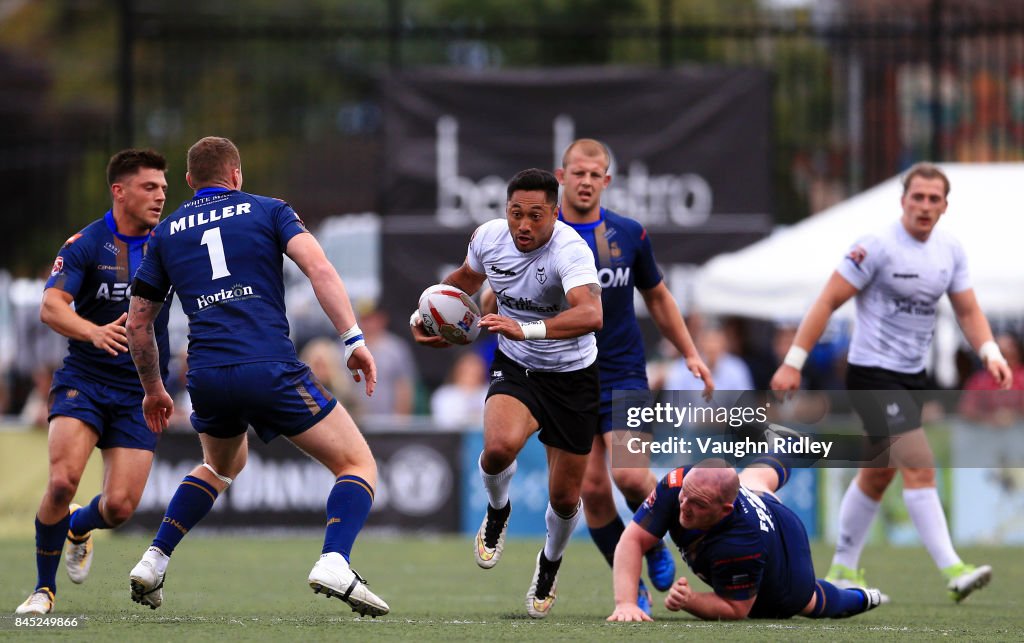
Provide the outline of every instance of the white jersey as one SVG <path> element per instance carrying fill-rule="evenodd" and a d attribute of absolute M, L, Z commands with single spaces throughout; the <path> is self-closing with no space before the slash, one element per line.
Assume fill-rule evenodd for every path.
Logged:
<path fill-rule="evenodd" d="M 505 219 L 496 219 L 479 226 L 470 241 L 467 256 L 468 265 L 474 271 L 485 274 L 497 299 L 499 314 L 521 322 L 526 322 L 551 318 L 570 308 L 564 294 L 573 288 L 590 283 L 599 284 L 593 254 L 586 243 L 575 230 L 560 221 L 556 222 L 551 239 L 541 247 L 526 253 L 517 250 Z M 597 358 L 596 336 L 591 332 L 575 338 L 515 341 L 499 335 L 497 344 L 504 354 L 526 368 L 542 371 L 566 372 L 582 369 L 592 364 Z"/>
<path fill-rule="evenodd" d="M 837 268 L 840 275 L 860 291 L 856 297 L 856 320 L 847 362 L 858 366 L 877 367 L 902 373 L 917 373 L 924 369 L 925 359 L 933 337 L 936 320 L 937 303 L 944 293 L 957 293 L 971 288 L 965 254 L 958 241 L 940 229 L 934 229 L 926 242 L 921 242 L 907 232 L 900 220 L 878 233 L 860 238 Z"/>

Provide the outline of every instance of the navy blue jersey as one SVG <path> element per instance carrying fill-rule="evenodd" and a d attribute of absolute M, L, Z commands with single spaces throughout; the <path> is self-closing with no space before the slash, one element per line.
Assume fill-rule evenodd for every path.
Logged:
<path fill-rule="evenodd" d="M 136 277 L 163 293 L 173 285 L 189 321 L 189 369 L 269 361 L 297 361 L 295 349 L 290 339 L 284 300 L 283 253 L 290 238 L 307 231 L 298 216 L 288 204 L 280 200 L 222 188 L 203 188 L 155 228 L 149 251 Z"/>
<path fill-rule="evenodd" d="M 130 284 L 146 253 L 151 238 L 149 234 L 136 237 L 118 234 L 112 212 L 108 211 L 104 217 L 95 221 L 67 240 L 56 258 L 45 288 L 56 288 L 72 295 L 77 314 L 95 324 L 104 325 L 112 322 L 128 311 L 130 299 Z M 130 354 L 126 351 L 115 356 L 93 346 L 91 342 L 69 339 L 69 352 L 64 362 L 63 373 L 76 377 L 87 377 L 109 385 L 141 392 L 142 388 Z M 165 306 L 155 322 L 156 337 L 161 354 L 161 375 L 166 380 L 169 355 L 167 327 L 170 306 Z"/>
<path fill-rule="evenodd" d="M 590 247 L 594 255 L 600 284 L 602 288 L 603 328 L 597 333 L 598 359 L 602 389 L 611 390 L 619 380 L 642 378 L 646 382 L 646 362 L 642 336 L 634 308 L 634 288 L 649 289 L 658 285 L 663 278 L 656 264 L 649 237 L 642 224 L 601 207 L 599 221 L 582 224 L 565 222 L 580 234 Z"/>
<path fill-rule="evenodd" d="M 744 600 L 757 596 L 750 617 L 783 618 L 797 614 L 805 607 L 814 591 L 814 573 L 806 531 L 798 517 L 770 494 L 760 494 L 741 486 L 732 513 L 708 530 L 684 529 L 679 522 L 679 497 L 686 468 L 679 468 L 666 475 L 636 513 L 633 521 L 659 539 L 668 533 L 693 572 L 720 596 L 733 600 Z"/>

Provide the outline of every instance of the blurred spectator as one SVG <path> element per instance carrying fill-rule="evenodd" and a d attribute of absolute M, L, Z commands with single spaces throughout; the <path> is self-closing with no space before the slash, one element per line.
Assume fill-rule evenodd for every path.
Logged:
<path fill-rule="evenodd" d="M 754 386 L 750 370 L 746 363 L 741 358 L 727 351 L 727 338 L 722 328 L 707 324 L 696 338 L 698 350 L 710 369 L 717 391 L 734 391 L 751 390 Z M 671 366 L 665 381 L 665 390 L 703 390 L 704 385 L 702 381 L 694 377 L 687 367 L 685 360 L 678 358 Z"/>
<path fill-rule="evenodd" d="M 173 430 L 186 431 L 191 431 L 192 427 L 190 418 L 192 411 L 191 399 L 187 391 L 187 373 L 188 369 L 187 354 L 187 347 L 180 347 L 171 358 L 168 367 L 168 375 L 166 387 L 174 402 L 174 408 L 169 428 Z M 176 348 L 172 345 L 172 351 Z"/>
<path fill-rule="evenodd" d="M 803 371 L 801 388 L 807 390 L 843 390 L 845 386 L 840 376 L 845 366 L 843 347 L 834 341 L 819 341 L 811 351 Z M 796 334 L 796 325 L 778 325 L 773 338 L 772 347 L 775 360 L 773 369 L 778 367 L 782 362 Z M 765 383 L 765 389 L 769 388 L 771 384 Z"/>
<path fill-rule="evenodd" d="M 392 415 L 407 416 L 413 413 L 417 374 L 414 356 L 406 339 L 388 330 L 389 316 L 384 310 L 376 308 L 359 315 L 359 323 L 367 345 L 374 357 L 377 369 L 377 385 L 373 395 L 363 401 L 364 413 L 376 415 Z"/>
<path fill-rule="evenodd" d="M 1021 360 L 1022 351 L 1019 340 L 1009 334 L 1003 333 L 994 338 L 1013 373 L 1013 382 L 1010 390 L 1001 390 L 999 385 L 987 369 L 980 369 L 967 379 L 959 405 L 959 412 L 964 419 L 1002 428 L 1009 427 L 1024 418 L 1024 367 Z"/>
<path fill-rule="evenodd" d="M 48 407 L 48 396 L 53 373 L 61 363 L 67 351 L 67 341 L 40 321 L 39 307 L 45 280 L 15 279 L 11 286 L 10 293 L 11 318 L 16 349 L 12 365 L 12 373 L 14 382 L 11 412 L 19 413 L 21 422 L 29 426 L 45 429 L 47 425 Z"/>
<path fill-rule="evenodd" d="M 357 422 L 363 411 L 365 395 L 361 395 L 362 387 L 356 385 L 351 375 L 342 362 L 344 354 L 338 342 L 324 337 L 319 337 L 307 342 L 299 355 L 300 360 L 308 365 L 314 375 L 326 389 L 332 393 Z M 378 389 L 373 395 L 379 394 L 380 379 L 378 375 Z"/>
<path fill-rule="evenodd" d="M 486 366 L 483 358 L 476 351 L 468 351 L 461 354 L 452 367 L 446 382 L 435 391 L 431 397 L 430 402 L 433 421 L 436 426 L 443 429 L 470 428 L 480 429 L 483 425 L 483 412 L 488 386 Z"/>

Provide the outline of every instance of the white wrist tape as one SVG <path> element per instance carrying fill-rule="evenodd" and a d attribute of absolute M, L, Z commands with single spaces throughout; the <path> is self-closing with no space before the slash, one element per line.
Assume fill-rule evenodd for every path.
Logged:
<path fill-rule="evenodd" d="M 1005 358 L 1002 354 L 996 342 L 992 340 L 990 340 L 983 343 L 977 353 L 984 363 L 990 363 L 993 361 L 999 361 L 1006 362 Z"/>
<path fill-rule="evenodd" d="M 535 320 L 537 321 L 525 322 L 518 322 L 523 332 L 525 340 L 537 340 L 546 338 L 546 326 L 543 320 Z"/>
<path fill-rule="evenodd" d="M 344 344 L 344 362 L 347 366 L 348 361 L 352 354 L 356 349 L 365 345 L 364 337 L 358 323 L 342 334 L 341 339 Z"/>
<path fill-rule="evenodd" d="M 795 345 L 791 345 L 782 363 L 800 371 L 801 371 L 806 361 L 808 355 L 807 351 Z"/>
<path fill-rule="evenodd" d="M 411 315 L 409 321 L 410 326 L 413 327 L 417 326 L 422 320 L 422 316 L 419 310 L 417 308 Z"/>

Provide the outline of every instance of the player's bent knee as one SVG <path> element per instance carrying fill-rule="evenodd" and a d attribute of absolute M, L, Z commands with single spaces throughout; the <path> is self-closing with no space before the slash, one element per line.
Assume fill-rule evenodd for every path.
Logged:
<path fill-rule="evenodd" d="M 550 494 L 550 503 L 555 512 L 562 516 L 568 517 L 574 514 L 579 506 L 580 502 L 580 494 L 576 492 L 566 491 L 556 491 Z"/>
<path fill-rule="evenodd" d="M 121 498 L 114 498 L 106 497 L 104 499 L 102 517 L 111 527 L 116 527 L 124 523 L 131 518 L 138 504 L 127 497 Z"/>
<path fill-rule="evenodd" d="M 644 499 L 656 485 L 656 480 L 648 469 L 624 468 L 612 470 L 612 474 L 616 487 L 629 499 Z"/>
<path fill-rule="evenodd" d="M 902 470 L 903 482 L 905 488 L 924 488 L 936 486 L 936 477 L 934 468 L 907 468 Z"/>
<path fill-rule="evenodd" d="M 76 477 L 61 475 L 56 475 L 50 478 L 48 486 L 48 496 L 51 502 L 57 506 L 64 506 L 69 505 L 74 498 L 78 488 L 80 479 Z"/>

